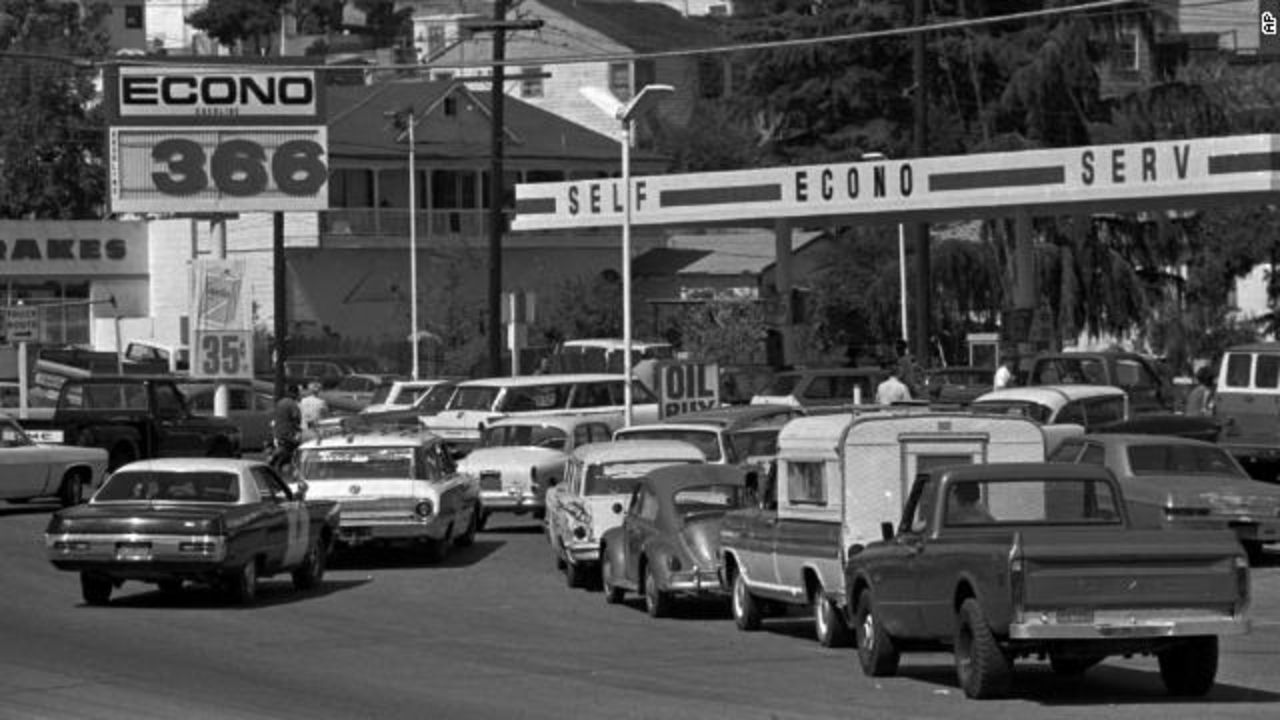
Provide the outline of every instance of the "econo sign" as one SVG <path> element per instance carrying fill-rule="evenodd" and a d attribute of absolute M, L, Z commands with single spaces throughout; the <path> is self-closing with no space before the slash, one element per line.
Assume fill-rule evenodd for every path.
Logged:
<path fill-rule="evenodd" d="M 246 211 L 310 211 L 327 209 L 327 132 L 324 114 L 323 85 L 312 70 L 204 66 L 187 68 L 126 66 L 113 68 L 107 73 L 111 210 L 115 212 L 231 213 Z"/>

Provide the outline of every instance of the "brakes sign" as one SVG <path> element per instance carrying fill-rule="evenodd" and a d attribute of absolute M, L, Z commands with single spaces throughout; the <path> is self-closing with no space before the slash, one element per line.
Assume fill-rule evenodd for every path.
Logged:
<path fill-rule="evenodd" d="M 717 363 L 704 363 L 681 361 L 669 361 L 658 363 L 655 375 L 657 380 L 659 399 L 659 417 L 665 418 L 685 413 L 717 407 L 720 403 L 719 392 L 719 372 Z"/>

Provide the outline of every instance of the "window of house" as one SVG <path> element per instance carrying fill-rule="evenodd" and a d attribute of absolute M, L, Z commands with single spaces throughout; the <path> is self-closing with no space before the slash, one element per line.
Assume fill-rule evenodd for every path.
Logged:
<path fill-rule="evenodd" d="M 431 174 L 430 190 L 431 198 L 431 207 L 443 209 L 472 209 L 477 207 L 477 173 L 473 171 L 435 170 Z"/>
<path fill-rule="evenodd" d="M 443 50 L 445 46 L 445 28 L 443 24 L 432 24 L 427 26 L 426 37 L 426 51 L 429 55 L 433 55 Z"/>
<path fill-rule="evenodd" d="M 626 102 L 632 98 L 630 72 L 630 66 L 626 63 L 611 63 L 608 68 L 609 78 L 609 89 L 614 96 L 622 102 Z"/>
<path fill-rule="evenodd" d="M 788 503 L 792 505 L 826 505 L 825 481 L 822 462 L 796 461 L 786 461 L 787 490 Z"/>
<path fill-rule="evenodd" d="M 1113 53 L 1113 65 L 1115 69 L 1135 71 L 1140 69 L 1139 54 L 1139 37 L 1137 31 L 1121 31 L 1118 36 Z"/>
<path fill-rule="evenodd" d="M 521 70 L 522 74 L 528 76 L 521 79 L 520 90 L 520 97 L 525 98 L 539 98 L 544 97 L 543 78 L 539 76 L 543 73 L 542 66 L 522 67 Z"/>
<path fill-rule="evenodd" d="M 141 4 L 124 6 L 124 25 L 126 29 L 142 29 L 144 26 L 144 6 Z"/>

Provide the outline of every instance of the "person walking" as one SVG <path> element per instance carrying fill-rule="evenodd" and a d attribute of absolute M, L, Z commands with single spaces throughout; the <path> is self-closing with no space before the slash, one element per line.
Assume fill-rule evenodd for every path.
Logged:
<path fill-rule="evenodd" d="M 1187 394 L 1184 413 L 1190 416 L 1208 416 L 1212 414 L 1212 403 L 1214 396 L 1215 377 L 1213 371 L 1207 366 L 1203 366 L 1196 371 L 1196 386 Z"/>
<path fill-rule="evenodd" d="M 302 436 L 304 440 L 316 437 L 319 431 L 318 425 L 319 421 L 328 415 L 329 409 L 327 402 L 320 395 L 321 383 L 313 380 L 308 383 L 302 398 L 298 404 L 300 413 Z"/>
<path fill-rule="evenodd" d="M 279 471 L 283 472 L 286 466 L 291 467 L 295 451 L 300 444 L 302 419 L 298 401 L 299 387 L 291 384 L 275 406 L 272 423 L 274 448 L 267 462 Z"/>

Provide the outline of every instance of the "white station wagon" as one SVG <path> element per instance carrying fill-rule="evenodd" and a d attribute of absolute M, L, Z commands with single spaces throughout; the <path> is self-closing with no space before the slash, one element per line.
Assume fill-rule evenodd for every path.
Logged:
<path fill-rule="evenodd" d="M 447 445 L 439 438 L 419 430 L 400 433 L 383 432 L 322 438 L 303 443 L 298 450 L 298 478 L 306 484 L 308 498 L 336 500 L 342 515 L 337 544 L 352 546 L 367 543 L 413 543 L 423 546 L 430 558 L 442 560 L 453 545 L 466 546 L 474 542 L 482 511 L 477 477 L 457 471 Z"/>

